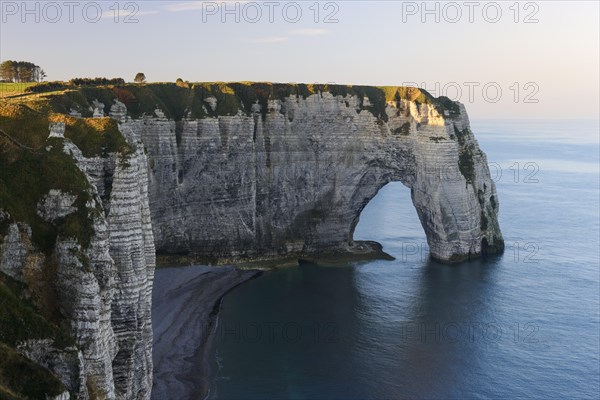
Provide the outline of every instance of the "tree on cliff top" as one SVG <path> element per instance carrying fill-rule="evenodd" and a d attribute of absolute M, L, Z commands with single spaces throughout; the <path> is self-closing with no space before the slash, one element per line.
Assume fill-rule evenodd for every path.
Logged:
<path fill-rule="evenodd" d="M 146 81 L 146 77 L 144 73 L 140 72 L 138 72 L 135 77 L 134 80 L 136 83 L 142 83 Z"/>
<path fill-rule="evenodd" d="M 46 73 L 37 65 L 31 62 L 7 60 L 0 64 L 0 79 L 6 81 L 18 83 L 23 82 L 40 82 L 46 77 Z"/>
<path fill-rule="evenodd" d="M 176 80 L 176 84 L 178 87 L 187 88 L 185 89 L 189 88 L 190 85 L 189 82 L 185 81 L 182 80 L 184 79 L 179 78 Z"/>

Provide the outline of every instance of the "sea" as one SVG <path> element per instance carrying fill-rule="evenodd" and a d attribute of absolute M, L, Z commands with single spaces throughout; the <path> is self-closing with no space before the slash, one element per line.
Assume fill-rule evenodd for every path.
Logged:
<path fill-rule="evenodd" d="M 600 206 L 599 121 L 590 120 L 473 120 L 471 124 L 481 148 L 486 152 L 492 177 L 496 183 L 500 208 L 499 220 L 506 244 L 504 255 L 455 265 L 443 265 L 429 260 L 425 236 L 410 198 L 410 190 L 398 182 L 386 185 L 362 212 L 354 239 L 379 241 L 395 261 L 382 260 L 329 267 L 306 263 L 265 273 L 235 289 L 223 299 L 215 340 L 217 372 L 210 398 L 231 399 L 598 399 L 600 395 Z"/>

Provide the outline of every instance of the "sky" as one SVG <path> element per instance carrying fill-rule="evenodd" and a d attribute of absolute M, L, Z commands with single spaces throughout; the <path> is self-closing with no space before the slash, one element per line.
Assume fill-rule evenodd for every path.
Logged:
<path fill-rule="evenodd" d="M 122 77 L 130 82 L 137 72 L 143 72 L 149 81 L 173 82 L 178 78 L 191 81 L 256 81 L 421 86 L 437 96 L 444 95 L 464 103 L 471 118 L 499 118 L 599 119 L 600 59 L 599 1 L 478 2 L 322 1 L 96 1 L 23 2 L 2 0 L 0 6 L 0 60 L 12 59 L 34 62 L 45 70 L 49 80 L 67 80 L 74 77 Z"/>

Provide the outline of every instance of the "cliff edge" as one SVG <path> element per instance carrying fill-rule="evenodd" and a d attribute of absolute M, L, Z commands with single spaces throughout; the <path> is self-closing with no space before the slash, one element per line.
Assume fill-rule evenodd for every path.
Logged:
<path fill-rule="evenodd" d="M 353 233 L 363 209 L 385 183 L 400 181 L 411 189 L 412 198 L 426 235 L 432 257 L 442 262 L 454 262 L 502 251 L 503 241 L 497 220 L 499 200 L 484 156 L 472 132 L 464 105 L 443 98 L 435 99 L 425 91 L 413 88 L 322 85 L 238 84 L 207 84 L 183 87 L 173 85 L 169 103 L 147 102 L 145 111 L 140 111 L 140 93 L 120 94 L 121 124 L 144 143 L 148 152 L 150 205 L 156 247 L 159 254 L 175 254 L 191 256 L 206 262 L 231 262 L 286 258 L 305 258 L 316 259 L 345 254 L 356 255 L 374 250 L 372 245 L 353 241 Z M 149 85 L 145 88 L 158 99 L 165 99 L 164 90 Z"/>
<path fill-rule="evenodd" d="M 109 118 L 81 119 L 54 113 L 28 105 L 7 103 L 0 105 L 0 290 L 0 393 L 8 398 L 103 399 L 149 398 L 152 380 L 151 292 L 155 261 L 155 255 L 147 193 L 147 161 L 141 144 L 121 133 L 116 122 Z"/>
<path fill-rule="evenodd" d="M 149 399 L 152 381 L 151 293 L 156 253 L 218 263 L 266 260 L 364 256 L 378 250 L 377 244 L 354 242 L 353 234 L 364 206 L 389 182 L 398 181 L 409 187 L 433 258 L 448 263 L 503 251 L 504 245 L 497 218 L 499 201 L 485 158 L 472 133 L 464 106 L 415 88 L 255 83 L 185 83 L 74 87 L 5 99 L 0 106 L 0 393 L 3 397 Z M 37 383 L 26 385 L 15 371 L 26 371 Z"/>

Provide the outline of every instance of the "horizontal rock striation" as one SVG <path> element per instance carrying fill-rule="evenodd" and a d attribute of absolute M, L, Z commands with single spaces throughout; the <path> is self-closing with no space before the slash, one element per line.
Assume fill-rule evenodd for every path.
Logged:
<path fill-rule="evenodd" d="M 122 124 L 143 141 L 148 151 L 150 178 L 149 192 L 156 248 L 160 253 L 191 254 L 209 261 L 313 256 L 321 254 L 360 251 L 352 237 L 362 210 L 383 185 L 398 180 L 411 188 L 413 201 L 426 234 L 432 257 L 441 261 L 452 262 L 503 250 L 503 240 L 497 222 L 498 202 L 495 186 L 490 176 L 485 155 L 480 149 L 470 129 L 466 111 L 461 104 L 450 102 L 444 107 L 437 103 L 398 98 L 385 104 L 378 116 L 368 96 L 336 95 L 324 91 L 304 97 L 292 95 L 240 110 L 234 115 L 199 118 L 184 117 L 179 122 L 166 118 L 160 110 L 139 119 L 126 119 Z M 217 98 L 211 97 L 204 102 L 208 111 L 219 107 Z"/>
<path fill-rule="evenodd" d="M 55 147 L 70 156 L 85 180 L 87 189 L 70 193 L 66 190 L 52 189 L 39 200 L 35 212 L 40 219 L 58 232 L 51 248 L 40 250 L 34 239 L 37 234 L 28 224 L 14 220 L 8 212 L 1 210 L 5 233 L 0 231 L 0 271 L 16 281 L 26 284 L 27 295 L 47 319 L 56 323 L 75 341 L 70 346 L 58 345 L 52 340 L 43 338 L 17 341 L 16 352 L 48 369 L 62 382 L 68 391 L 56 398 L 101 399 L 149 399 L 151 390 L 152 368 L 151 291 L 155 262 L 155 255 L 147 193 L 147 162 L 142 145 L 131 138 L 130 144 L 133 150 L 130 154 L 113 153 L 86 158 L 74 143 L 64 137 L 65 124 L 53 124 L 51 131 L 53 141 L 48 143 L 47 152 Z M 76 214 L 83 215 L 82 219 L 75 219 Z M 69 235 L 71 229 L 77 234 Z"/>

